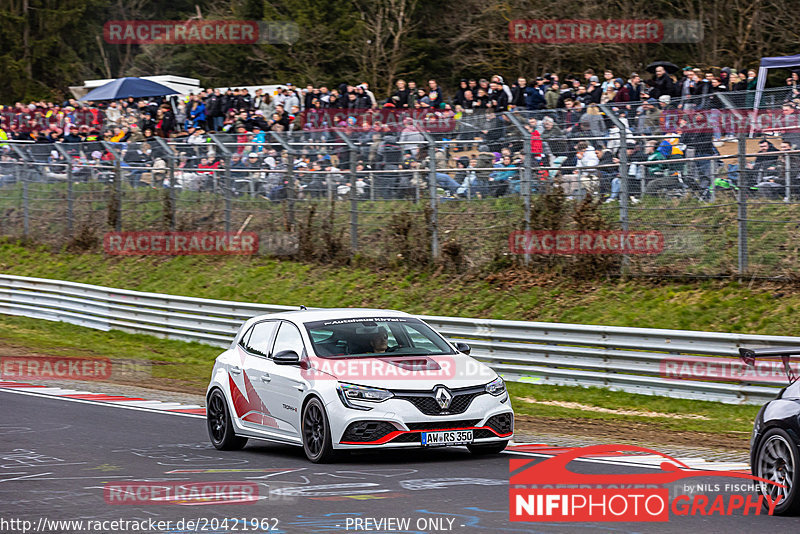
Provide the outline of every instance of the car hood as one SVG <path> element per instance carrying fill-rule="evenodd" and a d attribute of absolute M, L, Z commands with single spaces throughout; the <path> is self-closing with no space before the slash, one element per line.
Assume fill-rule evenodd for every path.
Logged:
<path fill-rule="evenodd" d="M 333 377 L 342 382 L 365 386 L 396 390 L 406 390 L 410 391 L 431 390 L 438 385 L 444 385 L 452 389 L 484 385 L 495 379 L 497 375 L 491 368 L 464 354 L 437 356 L 419 356 L 397 355 L 378 357 L 354 358 L 324 358 L 314 357 L 310 359 L 311 367 L 317 371 Z"/>

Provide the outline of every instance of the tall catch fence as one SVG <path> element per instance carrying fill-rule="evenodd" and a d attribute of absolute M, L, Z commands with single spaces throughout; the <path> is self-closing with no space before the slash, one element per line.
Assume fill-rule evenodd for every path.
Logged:
<path fill-rule="evenodd" d="M 381 123 L 367 113 L 350 115 L 341 125 L 297 128 L 196 135 L 171 139 L 148 137 L 123 143 L 87 142 L 78 144 L 7 141 L 0 146 L 0 233 L 76 250 L 99 250 L 106 231 L 246 231 L 259 233 L 264 253 L 340 263 L 356 257 L 388 265 L 444 263 L 461 270 L 516 263 L 530 267 L 584 275 L 624 273 L 649 276 L 743 276 L 759 278 L 794 278 L 800 257 L 800 120 L 788 89 L 766 91 L 753 116 L 753 94 L 730 92 L 663 101 L 592 104 L 554 109 L 497 113 L 489 111 Z M 657 248 L 641 254 L 625 250 L 560 251 L 537 238 L 564 231 L 646 233 L 660 236 Z"/>

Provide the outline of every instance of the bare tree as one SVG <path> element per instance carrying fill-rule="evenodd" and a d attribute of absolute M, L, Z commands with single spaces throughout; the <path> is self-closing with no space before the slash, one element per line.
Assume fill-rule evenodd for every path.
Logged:
<path fill-rule="evenodd" d="M 418 4 L 418 0 L 356 0 L 356 4 L 361 16 L 362 30 L 359 36 L 363 43 L 363 48 L 353 50 L 354 58 L 361 72 L 372 88 L 381 87 L 389 93 L 395 80 L 411 62 L 412 55 L 405 41 L 421 23 L 414 17 Z"/>

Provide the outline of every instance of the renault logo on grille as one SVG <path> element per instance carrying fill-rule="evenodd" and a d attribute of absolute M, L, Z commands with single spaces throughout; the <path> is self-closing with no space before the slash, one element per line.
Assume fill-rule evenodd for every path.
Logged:
<path fill-rule="evenodd" d="M 439 387 L 435 389 L 434 394 L 436 400 L 441 409 L 444 410 L 448 409 L 452 400 L 452 395 L 447 388 L 443 387 Z"/>

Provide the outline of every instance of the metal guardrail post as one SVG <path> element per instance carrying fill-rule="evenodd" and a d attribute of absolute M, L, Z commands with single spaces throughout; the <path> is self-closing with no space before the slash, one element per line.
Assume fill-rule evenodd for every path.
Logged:
<path fill-rule="evenodd" d="M 532 166 L 533 158 L 531 142 L 532 142 L 532 132 L 528 132 L 525 126 L 513 111 L 506 114 L 506 115 L 521 134 L 524 145 L 524 164 L 523 173 L 520 186 L 523 200 L 524 212 L 524 229 L 526 232 L 530 231 L 531 215 L 532 172 Z M 530 264 L 530 254 L 526 252 L 523 257 L 524 265 Z"/>
<path fill-rule="evenodd" d="M 744 275 L 748 267 L 748 246 L 747 223 L 747 195 L 749 191 L 749 181 L 746 157 L 746 133 L 740 132 L 738 136 L 738 146 L 739 186 L 737 198 L 738 214 L 737 213 L 738 225 L 738 271 L 740 276 Z"/>
<path fill-rule="evenodd" d="M 350 202 L 350 230 L 351 254 L 355 254 L 358 248 L 358 203 L 357 180 L 358 178 L 356 169 L 357 155 L 357 146 L 342 132 L 337 129 L 336 134 L 348 145 L 349 151 L 350 169 L 351 185 L 349 194 Z"/>

